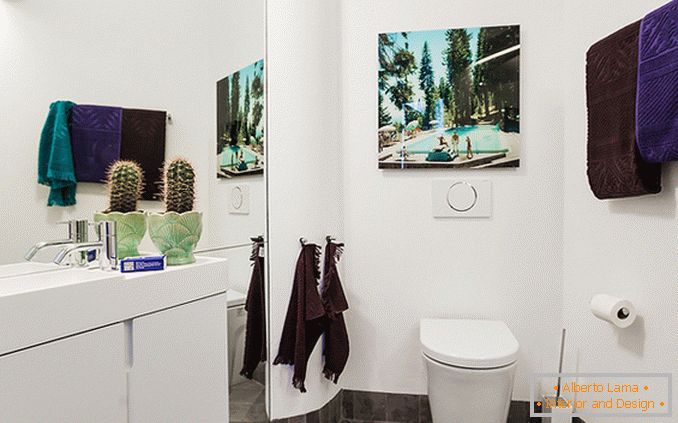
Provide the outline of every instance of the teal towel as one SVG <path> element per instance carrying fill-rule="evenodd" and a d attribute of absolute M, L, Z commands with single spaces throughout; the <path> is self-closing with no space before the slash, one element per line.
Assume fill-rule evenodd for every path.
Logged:
<path fill-rule="evenodd" d="M 447 162 L 452 161 L 452 158 L 448 152 L 444 151 L 432 151 L 434 152 L 430 152 L 427 156 L 426 161 L 441 162 Z"/>
<path fill-rule="evenodd" d="M 68 123 L 71 110 L 75 104 L 69 101 L 56 101 L 50 105 L 49 112 L 41 133 L 38 162 L 38 183 L 50 187 L 48 206 L 71 206 L 76 204 L 76 178 Z"/>

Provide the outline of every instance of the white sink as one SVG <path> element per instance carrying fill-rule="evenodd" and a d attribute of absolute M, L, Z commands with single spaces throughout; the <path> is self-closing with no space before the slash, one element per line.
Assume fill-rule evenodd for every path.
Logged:
<path fill-rule="evenodd" d="M 38 273 L 65 269 L 63 268 L 51 263 L 27 262 L 17 263 L 4 265 L 0 265 L 0 279 Z"/>
<path fill-rule="evenodd" d="M 40 265 L 39 263 L 19 263 L 12 271 L 24 270 L 22 276 L 7 276 L 0 279 L 0 355 L 56 339 L 131 319 L 146 314 L 222 293 L 227 290 L 227 265 L 224 259 L 198 257 L 197 262 L 189 265 L 169 267 L 164 271 L 134 273 L 104 272 L 97 269 L 72 269 L 26 273 L 30 266 L 18 266 L 27 264 Z"/>

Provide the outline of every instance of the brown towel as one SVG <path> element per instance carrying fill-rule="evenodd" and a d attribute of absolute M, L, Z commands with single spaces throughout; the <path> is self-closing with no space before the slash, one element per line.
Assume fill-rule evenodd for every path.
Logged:
<path fill-rule="evenodd" d="M 243 367 L 240 374 L 248 379 L 252 379 L 253 374 L 259 363 L 266 361 L 266 331 L 265 308 L 264 265 L 264 257 L 260 254 L 262 246 L 261 243 L 255 241 L 250 259 L 253 263 L 251 280 L 249 286 L 245 308 L 247 312 L 246 335 Z"/>
<path fill-rule="evenodd" d="M 142 198 L 146 200 L 159 200 L 161 188 L 159 184 L 161 177 L 161 171 L 165 157 L 166 127 L 167 114 L 163 111 L 132 109 L 123 109 L 122 116 L 122 122 L 120 158 L 124 160 L 132 160 L 139 164 L 144 172 L 144 184 Z"/>
<path fill-rule="evenodd" d="M 640 22 L 636 22 L 611 35 L 595 44 L 588 50 L 587 58 L 588 152 L 587 150 L 589 184 L 595 196 L 600 199 L 628 197 L 660 192 L 660 165 L 646 163 L 642 160 L 636 145 L 636 98 L 639 36 Z"/>
<path fill-rule="evenodd" d="M 293 385 L 302 392 L 307 392 L 304 385 L 308 360 L 314 347 L 324 330 L 325 312 L 318 288 L 318 280 L 320 276 L 319 262 L 320 246 L 313 244 L 306 244 L 302 248 L 296 267 L 291 298 L 289 304 L 280 342 L 278 354 L 273 364 L 285 364 L 294 366 Z"/>
<path fill-rule="evenodd" d="M 349 354 L 349 339 L 342 313 L 348 309 L 348 304 L 342 286 L 337 267 L 343 248 L 343 244 L 336 244 L 328 240 L 325 250 L 323 277 L 323 282 L 322 300 L 327 314 L 326 323 L 325 346 L 324 350 L 325 362 L 323 373 L 326 378 L 336 383 L 346 365 Z"/>

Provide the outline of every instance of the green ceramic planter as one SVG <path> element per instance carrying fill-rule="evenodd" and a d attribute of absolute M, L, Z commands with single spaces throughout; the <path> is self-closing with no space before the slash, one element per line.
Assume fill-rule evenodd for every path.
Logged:
<path fill-rule="evenodd" d="M 139 256 L 138 246 L 145 235 L 147 226 L 146 221 L 146 215 L 140 211 L 124 213 L 117 212 L 103 213 L 96 213 L 94 216 L 94 222 L 109 221 L 116 221 L 117 250 L 118 258 L 122 258 Z"/>
<path fill-rule="evenodd" d="M 157 213 L 152 212 L 148 213 L 149 234 L 154 244 L 166 257 L 166 261 L 168 265 L 178 265 L 189 264 L 195 262 L 195 257 L 193 252 L 201 236 L 202 228 L 202 213 L 192 211 L 180 214 L 175 212 Z"/>

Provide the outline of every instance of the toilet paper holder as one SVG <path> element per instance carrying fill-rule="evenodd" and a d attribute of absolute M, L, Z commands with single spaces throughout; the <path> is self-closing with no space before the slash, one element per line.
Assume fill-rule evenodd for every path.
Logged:
<path fill-rule="evenodd" d="M 610 323 L 620 328 L 626 328 L 632 325 L 637 317 L 637 312 L 635 306 L 628 300 L 605 294 L 599 294 L 592 297 L 590 304 L 591 311 L 597 318 Z"/>

